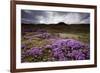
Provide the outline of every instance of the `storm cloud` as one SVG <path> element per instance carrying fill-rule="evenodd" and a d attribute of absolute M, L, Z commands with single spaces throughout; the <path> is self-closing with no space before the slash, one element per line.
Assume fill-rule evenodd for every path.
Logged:
<path fill-rule="evenodd" d="M 56 24 L 60 22 L 63 22 L 67 24 L 90 24 L 90 13 L 76 12 L 68 12 L 54 11 L 48 11 L 34 10 L 21 10 L 21 23 L 32 24 L 32 23 L 35 24 L 39 24 L 43 23 L 48 24 Z"/>

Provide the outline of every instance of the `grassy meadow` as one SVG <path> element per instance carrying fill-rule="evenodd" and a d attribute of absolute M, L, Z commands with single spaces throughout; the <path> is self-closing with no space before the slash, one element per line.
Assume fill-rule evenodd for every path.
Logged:
<path fill-rule="evenodd" d="M 90 43 L 90 24 L 72 24 L 68 25 L 63 23 L 58 23 L 60 24 L 22 24 L 21 27 L 21 52 L 22 50 L 21 57 L 21 61 L 24 62 L 38 62 L 55 61 L 62 61 L 79 60 L 85 60 L 90 58 L 89 55 L 89 49 L 91 48 L 87 48 L 87 45 L 91 44 Z M 59 52 L 58 50 L 58 49 L 55 51 L 54 49 L 55 49 L 55 48 L 52 50 L 52 46 L 50 49 L 50 45 L 54 46 L 53 44 L 54 44 L 59 40 L 68 40 L 70 39 L 75 41 L 73 43 L 73 41 L 70 43 L 75 45 L 79 45 L 78 46 L 74 48 L 73 46 L 72 48 L 73 45 L 72 46 L 64 45 L 60 47 L 55 47 L 58 48 L 59 48 L 59 50 Z M 79 56 L 78 57 L 74 56 L 73 52 L 80 52 Z M 36 48 L 40 49 L 38 51 Z M 81 48 L 77 47 L 80 46 L 81 46 Z M 57 53 L 55 56 L 56 51 L 57 51 Z M 79 44 L 77 42 L 78 40 Z M 58 43 L 57 45 L 59 46 Z M 49 44 L 49 47 L 46 46 L 48 46 Z M 84 53 L 84 58 L 83 56 Z M 36 50 L 35 52 L 35 48 Z M 80 44 L 81 43 L 83 44 Z M 61 55 L 58 55 L 59 54 Z"/>

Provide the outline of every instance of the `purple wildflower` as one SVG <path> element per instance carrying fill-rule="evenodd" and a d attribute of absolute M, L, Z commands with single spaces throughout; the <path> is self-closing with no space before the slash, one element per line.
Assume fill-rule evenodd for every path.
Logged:
<path fill-rule="evenodd" d="M 35 47 L 34 49 L 34 47 L 31 49 L 26 51 L 26 54 L 31 56 L 40 55 L 42 54 L 42 49 L 41 48 L 37 48 Z"/>
<path fill-rule="evenodd" d="M 72 56 L 76 59 L 74 60 L 84 60 L 85 59 L 85 55 L 80 51 L 76 50 L 73 50 L 72 52 Z"/>

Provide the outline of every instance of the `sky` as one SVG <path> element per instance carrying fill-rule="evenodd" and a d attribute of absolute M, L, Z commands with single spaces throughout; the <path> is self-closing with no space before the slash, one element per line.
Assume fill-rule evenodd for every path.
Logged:
<path fill-rule="evenodd" d="M 54 11 L 45 11 L 41 10 L 43 11 L 39 10 L 21 10 L 21 23 L 30 24 L 43 24 L 41 23 L 48 24 L 56 24 L 60 22 L 63 22 L 67 24 L 90 24 L 90 13 L 86 13 L 80 12 L 82 13 L 78 12 L 68 12 Z"/>

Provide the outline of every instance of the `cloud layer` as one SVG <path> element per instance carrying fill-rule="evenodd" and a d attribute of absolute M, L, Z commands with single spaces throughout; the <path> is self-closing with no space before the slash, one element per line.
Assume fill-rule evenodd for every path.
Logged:
<path fill-rule="evenodd" d="M 51 23 L 55 24 L 61 22 L 63 22 L 67 24 L 82 24 L 80 23 L 85 24 L 89 24 L 90 22 L 90 14 L 89 13 L 85 13 L 73 12 L 68 12 L 54 11 L 46 11 L 32 10 L 21 10 L 21 23 L 24 23 L 28 24 L 32 23 L 37 24 L 43 23 L 48 24 L 53 24 Z"/>

